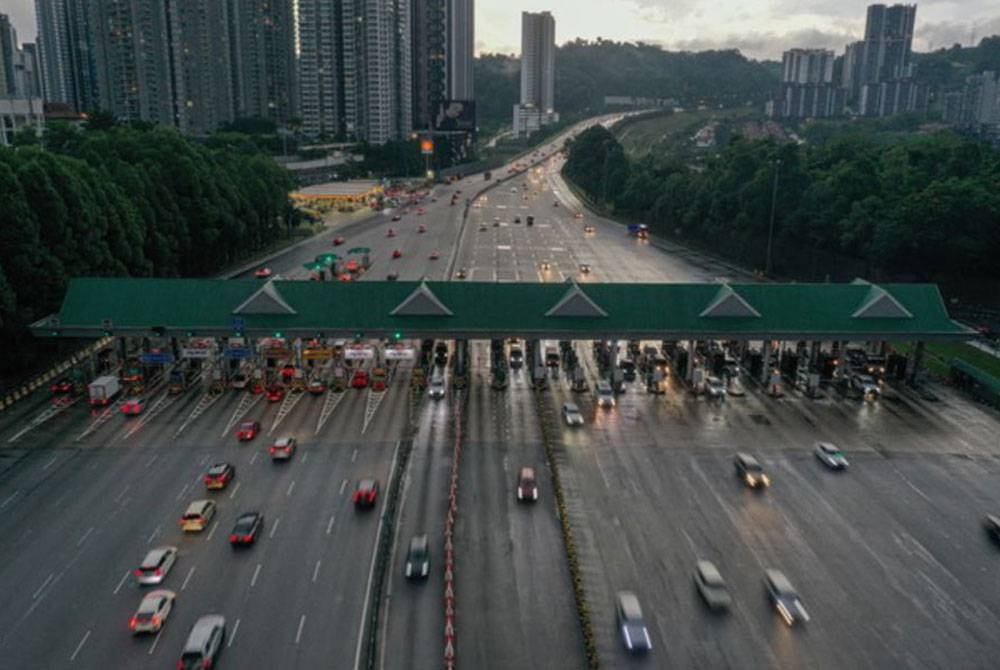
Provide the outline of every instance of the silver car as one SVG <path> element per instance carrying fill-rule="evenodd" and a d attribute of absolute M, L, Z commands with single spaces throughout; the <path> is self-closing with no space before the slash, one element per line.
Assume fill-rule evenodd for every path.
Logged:
<path fill-rule="evenodd" d="M 699 560 L 696 565 L 696 570 L 694 578 L 697 589 L 710 610 L 727 610 L 731 603 L 731 598 L 721 574 L 712 562 L 704 560 Z"/>
<path fill-rule="evenodd" d="M 815 446 L 815 453 L 817 458 L 830 469 L 841 470 L 848 468 L 848 462 L 846 458 L 837 446 L 828 442 L 817 442 Z"/>
<path fill-rule="evenodd" d="M 631 592 L 618 592 L 616 599 L 616 610 L 618 623 L 625 646 L 631 652 L 644 652 L 652 649 L 651 641 L 637 596 Z"/>
<path fill-rule="evenodd" d="M 575 403 L 565 403 L 562 407 L 563 418 L 568 426 L 580 426 L 584 425 L 584 419 L 578 407 Z"/>
<path fill-rule="evenodd" d="M 769 598 L 787 625 L 791 626 L 798 622 L 808 622 L 810 617 L 803 606 L 794 588 L 784 574 L 778 570 L 768 569 L 765 576 L 765 581 Z"/>
<path fill-rule="evenodd" d="M 134 572 L 139 584 L 144 585 L 153 585 L 160 584 L 165 578 L 176 561 L 177 555 L 177 548 L 173 546 L 161 546 L 149 551 L 138 568 Z"/>
<path fill-rule="evenodd" d="M 409 579 L 414 578 L 426 578 L 429 573 L 429 559 L 428 536 L 424 534 L 415 536 L 411 540 L 408 549 L 404 572 L 405 577 Z"/>
<path fill-rule="evenodd" d="M 726 386 L 718 377 L 710 376 L 706 378 L 705 387 L 705 392 L 708 397 L 714 399 L 724 399 L 727 394 Z"/>
<path fill-rule="evenodd" d="M 158 633 L 172 610 L 173 603 L 176 598 L 176 593 L 168 590 L 154 590 L 145 595 L 135 613 L 129 621 L 129 628 L 133 634 L 150 633 Z"/>

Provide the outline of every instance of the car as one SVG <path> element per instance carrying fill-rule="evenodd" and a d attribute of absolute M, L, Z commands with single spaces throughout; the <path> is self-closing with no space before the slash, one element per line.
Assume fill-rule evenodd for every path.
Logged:
<path fill-rule="evenodd" d="M 257 278 L 267 278 L 271 277 L 273 273 L 271 269 L 266 267 L 264 267 L 259 269 L 254 272 L 254 276 Z"/>
<path fill-rule="evenodd" d="M 538 500 L 538 490 L 536 476 L 533 468 L 527 467 L 522 467 L 519 472 L 516 490 L 517 501 L 534 502 Z"/>
<path fill-rule="evenodd" d="M 332 242 L 333 246 L 340 246 L 344 244 L 345 242 L 345 238 L 341 236 L 337 236 L 333 238 Z"/>
<path fill-rule="evenodd" d="M 393 228 L 389 228 L 385 237 L 392 238 L 396 236 L 396 232 Z"/>
<path fill-rule="evenodd" d="M 591 235 L 595 234 L 596 230 L 593 226 L 588 225 L 583 228 L 585 235 Z"/>
<path fill-rule="evenodd" d="M 437 251 L 432 251 L 429 256 L 430 261 L 431 260 L 438 260 L 440 256 L 439 252 Z"/>
<path fill-rule="evenodd" d="M 221 652 L 226 633 L 226 623 L 223 615 L 211 614 L 200 617 L 193 626 L 183 648 L 182 654 L 176 666 L 178 670 L 200 670 L 204 668 L 211 668 L 215 666 L 218 656 Z"/>
<path fill-rule="evenodd" d="M 850 385 L 853 390 L 859 394 L 863 399 L 873 401 L 878 399 L 881 393 L 881 387 L 873 376 L 865 374 L 852 374 L 850 378 Z"/>
<path fill-rule="evenodd" d="M 267 390 L 267 402 L 277 402 L 283 399 L 285 395 L 285 389 L 282 384 L 275 382 L 270 385 Z"/>
<path fill-rule="evenodd" d="M 209 524 L 215 513 L 216 509 L 216 505 L 214 501 L 207 499 L 203 499 L 194 501 L 190 503 L 180 521 L 182 531 L 187 532 L 200 532 Z"/>
<path fill-rule="evenodd" d="M 424 208 L 418 208 L 416 214 L 419 216 L 421 216 L 426 213 Z"/>
<path fill-rule="evenodd" d="M 582 219 L 583 217 L 583 216 L 582 212 L 577 212 L 574 214 L 574 218 L 577 219 Z"/>
<path fill-rule="evenodd" d="M 146 403 L 145 399 L 140 397 L 135 397 L 127 399 L 121 406 L 120 410 L 123 415 L 130 416 L 141 414 L 145 407 Z"/>
<path fill-rule="evenodd" d="M 459 279 L 465 279 L 467 276 L 467 272 L 466 268 L 462 267 L 464 268 L 459 268 L 459 269 L 456 273 L 456 278 Z"/>
<path fill-rule="evenodd" d="M 699 560 L 696 564 L 694 579 L 697 590 L 710 610 L 721 611 L 728 609 L 731 603 L 731 598 L 721 574 L 712 562 L 705 560 Z"/>
<path fill-rule="evenodd" d="M 1000 543 L 1000 515 L 988 514 L 984 520 L 984 528 L 988 535 L 996 542 Z"/>
<path fill-rule="evenodd" d="M 551 269 L 551 265 L 550 261 L 544 260 L 540 262 L 540 267 L 541 271 L 546 272 L 550 270 Z"/>
<path fill-rule="evenodd" d="M 605 380 L 602 380 L 597 383 L 596 389 L 597 397 L 597 403 L 598 407 L 607 408 L 613 408 L 616 404 L 616 400 L 614 396 L 614 390 L 609 382 Z"/>
<path fill-rule="evenodd" d="M 391 219 L 393 222 L 397 222 L 401 220 L 401 216 L 398 214 L 394 214 L 391 218 Z"/>
<path fill-rule="evenodd" d="M 235 466 L 225 462 L 221 462 L 212 465 L 206 472 L 202 479 L 206 489 L 215 490 L 225 489 L 235 476 Z"/>
<path fill-rule="evenodd" d="M 848 461 L 839 448 L 833 444 L 828 442 L 817 442 L 815 445 L 815 453 L 817 458 L 830 469 L 841 470 L 848 468 Z"/>
<path fill-rule="evenodd" d="M 394 249 L 396 250 L 393 250 L 392 255 L 391 255 L 393 259 L 397 259 L 402 257 L 402 251 L 398 249 Z"/>
<path fill-rule="evenodd" d="M 521 222 L 521 217 L 519 216 L 515 216 L 513 222 L 516 224 L 520 224 Z"/>
<path fill-rule="evenodd" d="M 737 476 L 741 479 L 751 488 L 765 488 L 769 486 L 771 482 L 768 476 L 764 472 L 762 467 L 755 457 L 746 453 L 738 453 L 734 458 L 735 469 Z"/>
<path fill-rule="evenodd" d="M 50 385 L 50 392 L 55 395 L 71 393 L 73 389 L 73 383 L 68 379 L 62 378 Z"/>
<path fill-rule="evenodd" d="M 494 216 L 493 221 L 496 225 L 497 224 L 500 222 L 500 217 L 498 216 Z"/>
<path fill-rule="evenodd" d="M 568 426 L 580 426 L 584 425 L 584 419 L 578 407 L 575 403 L 564 403 L 562 406 L 562 414 L 565 421 Z"/>
<path fill-rule="evenodd" d="M 177 560 L 177 548 L 173 546 L 161 546 L 150 550 L 146 555 L 137 569 L 133 572 L 139 585 L 156 585 L 162 583 Z"/>
<path fill-rule="evenodd" d="M 386 279 L 388 281 L 397 281 L 398 279 L 398 273 L 394 272 L 387 274 Z"/>
<path fill-rule="evenodd" d="M 637 596 L 633 592 L 623 591 L 616 594 L 616 613 L 617 621 L 626 649 L 631 652 L 649 652 L 652 648 L 651 641 Z"/>
<path fill-rule="evenodd" d="M 365 478 L 358 481 L 352 497 L 353 502 L 356 508 L 370 508 L 376 505 L 379 485 L 377 480 L 372 478 Z"/>
<path fill-rule="evenodd" d="M 315 395 L 320 395 L 326 391 L 326 384 L 320 379 L 314 379 L 309 382 L 307 386 L 307 390 L 310 394 Z"/>
<path fill-rule="evenodd" d="M 273 461 L 282 460 L 290 460 L 297 447 L 297 440 L 293 437 L 284 437 L 276 440 L 268 449 Z"/>
<path fill-rule="evenodd" d="M 724 399 L 728 393 L 725 385 L 719 377 L 712 376 L 706 378 L 704 387 L 705 393 L 710 399 Z"/>
<path fill-rule="evenodd" d="M 553 203 L 553 207 L 559 207 L 559 203 L 558 201 L 554 201 Z"/>
<path fill-rule="evenodd" d="M 485 224 L 481 224 L 479 227 L 479 232 L 483 232 L 487 231 L 487 227 Z"/>
<path fill-rule="evenodd" d="M 420 233 L 424 233 L 428 230 L 427 229 L 426 225 L 422 224 L 421 223 L 418 227 L 417 232 Z"/>
<path fill-rule="evenodd" d="M 129 621 L 129 629 L 135 635 L 145 633 L 156 634 L 161 630 L 171 611 L 176 597 L 176 592 L 163 589 L 157 589 L 146 594 L 141 601 L 136 611 Z"/>
<path fill-rule="evenodd" d="M 409 544 L 404 569 L 404 576 L 409 579 L 422 578 L 428 577 L 429 573 L 429 555 L 428 536 L 425 534 L 413 536 Z"/>
<path fill-rule="evenodd" d="M 247 388 L 249 381 L 248 377 L 244 374 L 240 373 L 236 373 L 232 378 L 230 382 L 231 388 L 238 390 L 243 390 Z"/>
<path fill-rule="evenodd" d="M 738 376 L 733 376 L 728 378 L 728 383 L 726 387 L 727 395 L 731 396 L 740 397 L 744 396 L 746 392 L 745 387 Z"/>
<path fill-rule="evenodd" d="M 591 271 L 591 267 L 587 264 L 580 264 L 579 269 L 580 273 L 585 275 L 590 273 Z"/>
<path fill-rule="evenodd" d="M 280 371 L 280 375 L 284 383 L 289 383 L 294 378 L 296 370 L 294 365 L 287 364 L 282 367 Z"/>
<path fill-rule="evenodd" d="M 369 376 L 366 370 L 358 369 L 353 372 L 350 384 L 352 388 L 361 389 L 367 388 L 369 383 Z"/>
<path fill-rule="evenodd" d="M 435 376 L 431 381 L 429 385 L 429 396 L 433 399 L 440 399 L 444 398 L 446 390 L 446 386 L 444 378 L 440 376 Z"/>
<path fill-rule="evenodd" d="M 236 437 L 238 441 L 252 441 L 260 430 L 260 423 L 257 421 L 246 421 L 241 423 L 236 433 Z"/>
<path fill-rule="evenodd" d="M 229 536 L 229 542 L 233 547 L 246 546 L 254 543 L 262 528 L 263 520 L 263 515 L 259 512 L 255 511 L 251 511 L 242 514 L 238 517 Z"/>
<path fill-rule="evenodd" d="M 803 606 L 793 586 L 783 573 L 774 569 L 767 569 L 765 573 L 765 583 L 769 599 L 787 624 L 791 626 L 798 622 L 808 622 L 810 618 Z"/>

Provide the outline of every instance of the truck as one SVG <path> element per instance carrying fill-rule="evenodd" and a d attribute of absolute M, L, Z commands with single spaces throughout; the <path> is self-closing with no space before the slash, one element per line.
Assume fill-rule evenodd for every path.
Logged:
<path fill-rule="evenodd" d="M 645 224 L 632 224 L 628 225 L 628 234 L 639 239 L 648 239 L 648 226 Z"/>
<path fill-rule="evenodd" d="M 113 375 L 108 375 L 97 378 L 88 385 L 89 399 L 90 406 L 106 406 L 121 392 L 121 386 L 118 377 Z"/>

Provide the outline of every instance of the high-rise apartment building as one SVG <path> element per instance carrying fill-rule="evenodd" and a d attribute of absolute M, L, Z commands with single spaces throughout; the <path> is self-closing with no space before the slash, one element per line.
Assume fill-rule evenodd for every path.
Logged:
<path fill-rule="evenodd" d="M 770 116 L 781 118 L 823 118 L 841 115 L 844 110 L 844 91 L 833 84 L 833 69 L 835 57 L 832 51 L 820 49 L 792 49 L 783 53 L 781 81 L 778 96 L 768 104 L 767 109 Z"/>
<path fill-rule="evenodd" d="M 233 114 L 237 117 L 271 119 L 281 124 L 286 124 L 296 115 L 295 28 L 293 0 L 229 0 L 229 43 L 231 52 Z M 299 2 L 309 11 L 315 11 L 316 2 Z"/>
<path fill-rule="evenodd" d="M 540 127 L 559 119 L 554 107 L 555 21 L 548 11 L 539 13 L 522 12 L 522 36 L 520 104 L 513 107 L 513 129 L 515 136 L 520 137 L 529 135 Z"/>
<path fill-rule="evenodd" d="M 444 102 L 452 100 L 468 101 L 473 99 L 474 0 L 412 0 L 413 128 L 434 130 L 435 118 Z"/>
<path fill-rule="evenodd" d="M 205 135 L 214 132 L 221 124 L 234 120 L 231 53 L 229 38 L 229 5 L 219 0 L 153 0 L 154 4 L 166 6 L 169 29 L 168 46 L 170 51 L 168 64 L 172 77 L 175 124 L 184 134 Z"/>
<path fill-rule="evenodd" d="M 1000 129 L 1000 75 L 994 71 L 985 71 L 966 78 L 965 85 L 961 91 L 952 92 L 946 95 L 943 118 L 946 122 L 977 130 L 985 128 Z"/>
<path fill-rule="evenodd" d="M 344 75 L 341 49 L 343 38 L 340 3 L 327 0 L 298 0 L 298 22 L 299 50 L 297 67 L 298 103 L 303 133 L 310 137 L 335 137 L 344 133 L 343 80 Z"/>
<path fill-rule="evenodd" d="M 0 97 L 13 97 L 17 95 L 16 67 L 20 60 L 16 31 L 11 23 L 8 15 L 0 13 Z"/>
<path fill-rule="evenodd" d="M 453 100 L 474 100 L 473 72 L 475 39 L 474 32 L 474 0 L 450 0 L 449 7 L 448 82 L 448 97 Z"/>
<path fill-rule="evenodd" d="M 834 51 L 822 49 L 802 49 L 796 48 L 783 52 L 782 71 L 781 79 L 782 83 L 800 84 L 820 84 L 833 83 Z"/>

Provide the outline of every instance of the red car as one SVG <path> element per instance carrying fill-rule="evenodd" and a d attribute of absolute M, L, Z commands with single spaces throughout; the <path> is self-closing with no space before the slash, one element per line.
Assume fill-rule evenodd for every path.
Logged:
<path fill-rule="evenodd" d="M 231 464 L 223 462 L 212 465 L 206 472 L 203 478 L 203 482 L 207 489 L 212 490 L 225 489 L 235 475 L 235 469 Z"/>
<path fill-rule="evenodd" d="M 295 372 L 295 367 L 289 364 L 283 367 L 280 373 L 282 378 L 286 383 L 291 381 L 294 376 Z"/>
<path fill-rule="evenodd" d="M 401 250 L 397 249 L 392 252 L 392 257 L 393 259 L 397 259 L 401 257 L 403 255 L 402 254 Z"/>
<path fill-rule="evenodd" d="M 317 379 L 309 382 L 308 387 L 308 393 L 315 395 L 320 395 L 326 391 L 326 386 L 322 380 Z"/>
<path fill-rule="evenodd" d="M 424 208 L 418 208 L 417 211 L 417 215 L 423 215 L 425 212 Z"/>
<path fill-rule="evenodd" d="M 257 278 L 268 278 L 273 274 L 271 269 L 265 267 L 259 269 L 254 272 L 254 276 Z"/>
<path fill-rule="evenodd" d="M 338 237 L 333 238 L 333 245 L 335 246 L 339 246 L 344 244 L 345 242 L 345 238 L 341 236 L 336 236 Z"/>
<path fill-rule="evenodd" d="M 133 416 L 141 414 L 145 407 L 145 399 L 141 398 L 132 398 L 125 401 L 120 408 L 121 414 Z"/>
<path fill-rule="evenodd" d="M 369 380 L 367 371 L 358 368 L 353 374 L 351 381 L 351 385 L 353 388 L 362 389 L 368 387 Z"/>
<path fill-rule="evenodd" d="M 422 224 L 418 226 L 418 233 L 424 233 L 427 231 L 427 227 Z"/>
<path fill-rule="evenodd" d="M 353 494 L 352 500 L 357 508 L 370 508 L 375 506 L 377 500 L 378 488 L 378 482 L 374 479 L 363 479 L 358 481 L 356 489 Z"/>
<path fill-rule="evenodd" d="M 390 228 L 387 232 L 387 238 L 391 238 L 396 236 L 396 233 L 394 229 Z"/>
<path fill-rule="evenodd" d="M 348 274 L 341 274 L 339 275 L 338 276 L 338 280 L 342 282 L 349 282 L 353 281 L 352 275 Z"/>
<path fill-rule="evenodd" d="M 439 252 L 437 251 L 432 251 L 429 257 L 430 260 L 438 260 L 439 258 Z"/>
<path fill-rule="evenodd" d="M 239 427 L 236 433 L 236 438 L 240 441 L 252 441 L 260 429 L 260 423 L 257 421 L 248 421 L 242 423 Z"/>
<path fill-rule="evenodd" d="M 72 390 L 72 382 L 67 379 L 61 379 L 50 385 L 50 392 L 56 395 L 70 393 Z"/>
<path fill-rule="evenodd" d="M 285 394 L 285 390 L 284 386 L 278 383 L 274 383 L 267 389 L 267 398 L 268 402 L 276 402 L 282 400 Z"/>

